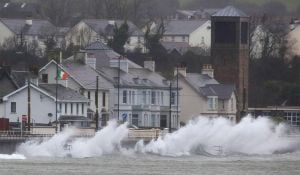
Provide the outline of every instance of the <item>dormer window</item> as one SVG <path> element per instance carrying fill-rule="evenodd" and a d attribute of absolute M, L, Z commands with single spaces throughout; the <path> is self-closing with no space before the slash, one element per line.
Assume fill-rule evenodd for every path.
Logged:
<path fill-rule="evenodd" d="M 216 110 L 217 106 L 216 103 L 217 99 L 214 97 L 208 97 L 208 110 Z"/>

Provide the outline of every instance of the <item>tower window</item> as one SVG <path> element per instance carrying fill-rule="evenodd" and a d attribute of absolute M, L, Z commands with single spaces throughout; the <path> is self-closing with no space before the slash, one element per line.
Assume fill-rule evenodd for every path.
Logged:
<path fill-rule="evenodd" d="M 243 44 L 247 44 L 248 42 L 248 23 L 246 22 L 242 22 L 241 25 L 241 43 Z"/>
<path fill-rule="evenodd" d="M 233 22 L 216 22 L 215 25 L 215 42 L 221 44 L 232 44 L 236 43 L 236 24 Z"/>

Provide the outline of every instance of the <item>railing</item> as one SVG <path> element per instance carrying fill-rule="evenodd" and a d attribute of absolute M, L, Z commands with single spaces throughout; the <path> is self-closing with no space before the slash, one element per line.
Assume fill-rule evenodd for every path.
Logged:
<path fill-rule="evenodd" d="M 143 130 L 135 129 L 130 129 L 128 134 L 128 138 L 131 139 L 157 139 L 160 135 L 161 137 L 161 130 L 159 129 L 147 129 Z"/>

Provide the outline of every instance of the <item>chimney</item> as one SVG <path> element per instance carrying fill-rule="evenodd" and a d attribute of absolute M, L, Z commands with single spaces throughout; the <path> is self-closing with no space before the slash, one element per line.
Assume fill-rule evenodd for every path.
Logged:
<path fill-rule="evenodd" d="M 92 53 L 86 53 L 85 56 L 85 64 L 88 65 L 94 69 L 96 69 L 96 58 L 94 54 Z"/>
<path fill-rule="evenodd" d="M 32 26 L 33 22 L 32 19 L 26 19 L 25 22 L 26 25 L 31 26 Z"/>
<path fill-rule="evenodd" d="M 144 68 L 145 68 L 153 72 L 155 72 L 155 61 L 150 60 L 148 61 L 144 61 Z"/>
<path fill-rule="evenodd" d="M 211 64 L 204 64 L 202 70 L 202 74 L 206 74 L 212 78 L 214 78 L 214 71 Z"/>
<path fill-rule="evenodd" d="M 120 70 L 124 71 L 124 72 L 128 73 L 129 69 L 128 71 L 129 67 L 128 62 L 126 58 L 122 56 L 120 56 L 120 58 L 111 59 L 110 62 L 110 67 L 117 68 L 119 67 L 119 60 L 120 62 Z"/>
<path fill-rule="evenodd" d="M 84 52 L 75 52 L 75 53 L 73 57 L 74 60 L 82 63 L 85 64 L 86 53 Z"/>
<path fill-rule="evenodd" d="M 187 73 L 187 67 L 185 65 L 181 65 L 179 66 L 177 67 L 179 68 L 175 67 L 174 72 L 174 76 L 178 75 L 177 74 L 177 70 L 178 72 L 178 74 L 183 76 L 186 77 Z"/>

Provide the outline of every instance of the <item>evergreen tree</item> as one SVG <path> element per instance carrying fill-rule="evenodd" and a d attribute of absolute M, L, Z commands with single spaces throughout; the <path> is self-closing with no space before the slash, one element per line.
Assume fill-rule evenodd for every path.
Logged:
<path fill-rule="evenodd" d="M 127 41 L 128 41 L 129 35 L 129 27 L 126 21 L 119 27 L 115 24 L 113 31 L 113 38 L 108 40 L 108 45 L 115 51 L 121 54 L 124 53 L 124 46 Z"/>

